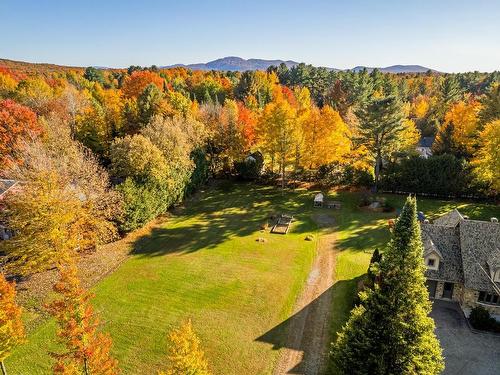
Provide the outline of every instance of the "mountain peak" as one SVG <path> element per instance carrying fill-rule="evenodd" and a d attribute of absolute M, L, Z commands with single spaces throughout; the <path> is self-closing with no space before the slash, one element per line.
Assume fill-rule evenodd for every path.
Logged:
<path fill-rule="evenodd" d="M 184 65 L 185 64 L 177 64 L 163 67 L 165 68 L 178 67 L 184 67 L 195 70 L 210 70 L 233 71 L 261 70 L 265 70 L 270 66 L 274 65 L 277 66 L 282 63 L 286 64 L 290 68 L 300 63 L 294 61 L 255 59 L 256 58 L 246 59 L 236 56 L 228 56 L 204 63 L 200 63 Z"/>

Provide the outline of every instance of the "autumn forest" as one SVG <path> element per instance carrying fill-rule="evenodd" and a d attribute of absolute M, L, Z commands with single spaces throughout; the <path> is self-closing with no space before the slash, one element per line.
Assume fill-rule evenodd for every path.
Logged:
<path fill-rule="evenodd" d="M 145 225 L 198 192 L 208 181 L 216 179 L 253 181 L 282 190 L 304 183 L 329 188 L 405 193 L 444 198 L 463 198 L 496 201 L 500 187 L 500 73 L 383 73 L 378 70 L 340 71 L 300 64 L 290 68 L 283 64 L 260 71 L 230 72 L 132 66 L 126 69 L 75 68 L 14 63 L 0 63 L 0 178 L 18 182 L 16 192 L 1 201 L 0 222 L 16 235 L 0 244 L 3 272 L 14 280 L 57 267 L 60 277 L 53 289 L 57 297 L 46 309 L 58 324 L 58 336 L 65 349 L 53 356 L 55 374 L 69 374 L 84 357 L 86 367 L 101 371 L 88 373 L 114 374 L 118 365 L 110 353 L 111 338 L 97 330 L 98 320 L 90 302 L 90 295 L 81 285 L 77 275 L 76 255 L 92 252 L 100 245 L 112 242 Z M 5 319 L 13 321 L 0 335 L 9 335 L 8 343 L 0 346 L 0 363 L 24 337 L 19 311 L 13 300 L 13 285 L 0 278 L 0 297 L 11 301 L 6 319 L 0 314 L 0 326 Z M 197 340 L 188 321 L 180 330 L 173 333 L 172 340 Z M 418 150 L 424 140 L 429 140 L 430 155 L 422 157 Z M 201 354 L 196 359 L 205 375 L 206 366 Z"/>

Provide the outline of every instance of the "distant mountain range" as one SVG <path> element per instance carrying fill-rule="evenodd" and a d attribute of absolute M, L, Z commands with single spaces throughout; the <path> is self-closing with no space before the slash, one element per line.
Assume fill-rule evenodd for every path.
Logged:
<path fill-rule="evenodd" d="M 186 65 L 182 64 L 178 64 L 167 66 L 163 66 L 160 68 L 185 67 L 194 70 L 240 71 L 255 70 L 265 70 L 272 65 L 277 66 L 284 62 L 288 68 L 298 65 L 298 62 L 290 60 L 284 61 L 285 60 L 245 59 L 233 56 L 231 57 L 226 57 L 211 61 L 207 63 L 192 64 Z M 69 71 L 73 70 L 82 71 L 85 67 L 79 67 L 63 66 L 54 64 L 34 63 L 10 60 L 0 58 L 0 67 L 4 67 L 8 68 L 12 71 L 16 71 L 22 73 L 48 72 L 61 71 L 59 70 Z M 396 73 L 422 73 L 432 69 L 418 65 L 393 65 L 393 66 L 378 68 L 381 72 Z M 356 71 L 360 71 L 365 68 L 370 72 L 375 68 L 369 67 L 357 66 L 349 70 Z M 111 68 L 100 66 L 95 66 L 96 68 L 104 70 L 121 70 L 116 68 Z M 339 69 L 331 67 L 325 69 L 338 71 Z"/>
<path fill-rule="evenodd" d="M 178 64 L 167 66 L 162 66 L 161 68 L 183 67 L 195 70 L 209 70 L 232 71 L 263 70 L 265 70 L 271 65 L 277 66 L 284 63 L 290 68 L 299 64 L 298 62 L 293 61 L 254 59 L 245 59 L 233 56 L 229 56 L 211 61 L 207 63 L 200 63 L 184 65 L 185 64 Z"/>
<path fill-rule="evenodd" d="M 277 66 L 283 63 L 289 68 L 290 68 L 299 64 L 298 62 L 290 60 L 285 61 L 283 60 L 245 59 L 234 56 L 230 56 L 211 61 L 207 63 L 186 64 L 177 64 L 166 66 L 162 66 L 161 68 L 183 67 L 194 70 L 206 70 L 229 71 L 265 70 L 272 65 Z M 435 70 L 419 65 L 394 65 L 392 66 L 378 68 L 381 72 L 394 73 L 421 73 Z M 356 71 L 360 71 L 366 68 L 369 72 L 376 68 L 371 67 L 357 66 L 349 70 Z M 328 70 L 333 70 L 337 71 L 341 69 L 331 67 L 327 67 Z"/>
<path fill-rule="evenodd" d="M 393 65 L 386 67 L 378 67 L 377 69 L 382 72 L 389 73 L 424 73 L 430 70 L 431 71 L 435 72 L 435 70 L 419 65 Z M 376 68 L 371 67 L 359 66 L 354 67 L 350 70 L 357 72 L 366 69 L 370 72 Z"/>

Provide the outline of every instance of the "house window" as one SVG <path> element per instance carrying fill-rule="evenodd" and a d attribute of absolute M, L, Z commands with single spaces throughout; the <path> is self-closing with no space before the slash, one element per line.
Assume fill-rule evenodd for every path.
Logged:
<path fill-rule="evenodd" d="M 479 295 L 478 300 L 479 302 L 483 302 L 485 301 L 485 297 L 486 293 L 484 292 L 480 292 Z"/>
<path fill-rule="evenodd" d="M 492 294 L 481 291 L 479 294 L 478 298 L 478 302 L 482 302 L 488 304 L 500 305 L 500 299 L 498 295 L 496 294 Z"/>
<path fill-rule="evenodd" d="M 429 267 L 434 267 L 435 265 L 435 259 L 428 259 L 428 262 L 427 263 Z"/>

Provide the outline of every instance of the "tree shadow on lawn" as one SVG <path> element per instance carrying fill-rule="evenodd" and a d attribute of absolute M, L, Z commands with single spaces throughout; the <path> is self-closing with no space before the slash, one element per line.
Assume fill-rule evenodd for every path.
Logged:
<path fill-rule="evenodd" d="M 255 339 L 255 341 L 267 343 L 273 345 L 272 350 L 278 350 L 285 348 L 302 352 L 303 354 L 301 362 L 292 369 L 287 370 L 289 374 L 302 374 L 307 373 L 309 368 L 315 368 L 314 364 L 318 361 L 326 365 L 328 349 L 324 353 L 318 352 L 317 347 L 314 343 L 321 335 L 324 330 L 330 332 L 330 337 L 329 342 L 334 341 L 336 330 L 340 329 L 346 320 L 349 313 L 353 306 L 355 287 L 362 276 L 349 280 L 341 280 L 337 282 L 306 306 L 281 323 L 271 329 L 262 335 Z M 318 323 L 314 318 L 322 308 L 323 304 L 328 304 L 328 308 L 332 309 L 331 321 L 322 322 Z M 302 337 L 293 337 L 290 332 L 302 332 L 301 328 L 303 326 L 304 328 Z M 334 326 L 335 331 L 331 330 Z"/>
<path fill-rule="evenodd" d="M 305 204 L 311 193 L 306 192 L 287 191 L 282 195 L 280 191 L 272 190 L 267 187 L 261 187 L 249 184 L 236 184 L 228 188 L 220 189 L 214 188 L 210 189 L 197 201 L 191 202 L 174 217 L 173 223 L 153 228 L 150 233 L 139 238 L 135 241 L 132 253 L 150 257 L 163 255 L 176 252 L 187 253 L 214 248 L 231 237 L 244 237 L 254 234 L 259 235 L 263 223 L 273 224 L 269 217 L 282 213 L 293 214 L 298 222 L 291 228 L 294 233 L 309 232 L 315 229 Z"/>

